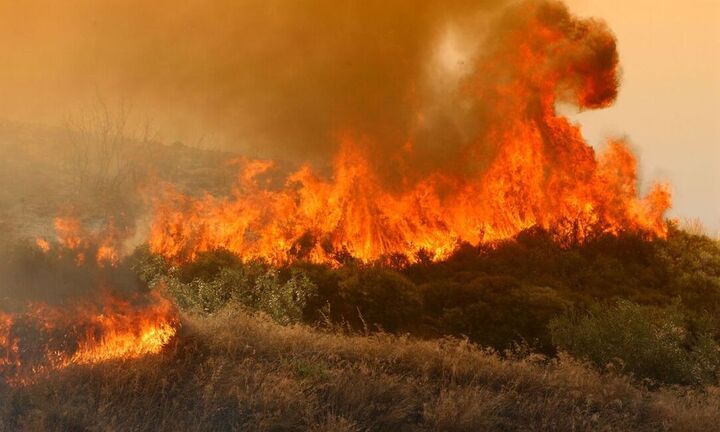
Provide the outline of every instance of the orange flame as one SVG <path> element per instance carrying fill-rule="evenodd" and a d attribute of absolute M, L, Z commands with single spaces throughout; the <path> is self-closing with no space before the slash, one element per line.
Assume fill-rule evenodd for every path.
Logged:
<path fill-rule="evenodd" d="M 73 365 L 90 364 L 116 359 L 129 359 L 160 352 L 176 333 L 179 323 L 177 312 L 173 304 L 155 290 L 146 296 L 136 296 L 126 299 L 120 298 L 106 291 L 100 299 L 66 300 L 66 306 L 54 306 L 40 302 L 30 303 L 20 312 L 14 313 L 0 312 L 0 377 L 10 384 L 21 385 L 30 383 L 49 372 Z M 54 222 L 57 234 L 57 242 L 53 246 L 44 239 L 36 239 L 37 246 L 44 252 L 60 257 L 69 252 L 77 265 L 96 266 L 100 268 L 107 266 L 116 267 L 119 262 L 118 245 L 120 236 L 111 223 L 100 232 L 87 231 L 78 220 L 70 218 L 57 218 Z M 96 255 L 96 261 L 84 262 L 87 254 Z"/>
<path fill-rule="evenodd" d="M 88 231 L 77 218 L 69 217 L 58 217 L 53 220 L 58 244 L 63 248 L 70 251 L 75 251 L 75 260 L 78 265 L 84 264 L 86 252 L 92 252 L 95 256 L 96 263 L 100 266 L 108 265 L 115 266 L 119 261 L 120 255 L 119 251 L 120 245 L 120 240 L 118 232 L 110 220 L 101 231 Z M 50 243 L 44 239 L 37 238 L 35 243 L 44 252 L 48 252 L 51 248 Z"/>
<path fill-rule="evenodd" d="M 446 257 L 461 241 L 475 244 L 509 238 L 528 227 L 541 226 L 554 232 L 560 241 L 582 241 L 594 233 L 640 232 L 652 237 L 666 235 L 664 215 L 671 202 L 667 185 L 656 185 L 645 198 L 638 197 L 635 157 L 621 141 L 612 142 L 599 158 L 583 138 L 578 126 L 556 113 L 556 102 L 571 102 L 582 109 L 606 107 L 616 99 L 618 60 L 614 36 L 601 23 L 593 20 L 578 20 L 554 3 L 528 2 L 513 10 L 516 15 L 497 42 L 476 62 L 476 72 L 466 88 L 475 103 L 489 109 L 488 124 L 461 153 L 463 163 L 459 169 L 445 169 L 422 175 L 412 171 L 412 141 L 402 141 L 401 151 L 392 159 L 399 161 L 397 172 L 405 180 L 401 188 L 384 182 L 369 150 L 372 139 L 343 136 L 330 178 L 322 178 L 306 165 L 288 177 L 283 189 L 262 188 L 257 178 L 272 166 L 266 161 L 247 161 L 229 198 L 193 198 L 171 191 L 157 204 L 149 242 L 152 250 L 174 261 L 192 260 L 200 252 L 224 247 L 246 259 L 262 258 L 276 264 L 298 259 L 332 263 L 335 255 L 341 252 L 367 262 L 387 255 L 404 254 L 412 261 L 423 250 L 436 260 Z M 491 161 L 485 170 L 477 168 L 487 159 Z"/>
<path fill-rule="evenodd" d="M 79 303 L 69 308 L 61 308 L 39 303 L 29 305 L 25 312 L 16 314 L 0 313 L 0 374 L 8 383 L 21 384 L 32 382 L 44 373 L 74 365 L 103 362 L 108 360 L 136 358 L 149 354 L 159 353 L 175 334 L 178 323 L 176 312 L 171 302 L 158 294 L 154 293 L 138 305 L 106 294 L 101 306 L 89 303 Z"/>
<path fill-rule="evenodd" d="M 48 241 L 42 238 L 37 238 L 35 243 L 42 251 L 47 253 L 50 249 L 50 245 Z"/>

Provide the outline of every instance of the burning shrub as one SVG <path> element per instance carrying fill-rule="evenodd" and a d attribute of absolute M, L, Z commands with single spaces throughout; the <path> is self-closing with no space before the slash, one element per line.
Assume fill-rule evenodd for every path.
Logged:
<path fill-rule="evenodd" d="M 596 305 L 586 314 L 571 313 L 553 320 L 550 325 L 553 340 L 559 348 L 602 367 L 610 366 L 632 374 L 636 377 L 674 384 L 696 384 L 717 383 L 720 376 L 720 347 L 715 338 L 715 332 L 702 320 L 691 321 L 677 303 L 664 308 L 640 305 L 624 300 L 613 306 Z"/>
<path fill-rule="evenodd" d="M 158 291 L 144 292 L 128 264 L 119 259 L 112 248 L 98 244 L 92 239 L 77 237 L 77 241 L 54 243 L 39 241 L 36 248 L 21 243 L 10 257 L 0 257 L 0 276 L 4 282 L 0 292 L 3 296 L 3 303 L 0 308 L 0 380 L 13 384 L 31 383 L 53 371 L 75 365 L 92 364 L 111 360 L 136 358 L 160 352 L 176 333 L 179 322 L 175 306 Z"/>

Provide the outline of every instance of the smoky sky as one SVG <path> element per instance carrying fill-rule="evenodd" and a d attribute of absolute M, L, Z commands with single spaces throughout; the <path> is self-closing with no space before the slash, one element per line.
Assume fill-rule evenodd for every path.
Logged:
<path fill-rule="evenodd" d="M 259 156 L 322 161 L 335 148 L 337 134 L 349 130 L 372 137 L 381 146 L 401 146 L 419 119 L 445 124 L 435 144 L 462 139 L 462 119 L 454 119 L 452 101 L 458 86 L 452 73 L 436 70 L 438 61 L 462 70 L 464 61 L 453 59 L 454 51 L 475 48 L 486 35 L 487 23 L 504 6 L 505 0 L 286 1 L 282 0 L 206 1 L 71 0 L 63 2 L 34 0 L 0 3 L 0 90 L 4 95 L 0 103 L 0 115 L 14 120 L 53 122 L 98 94 L 107 99 L 129 101 L 142 116 L 151 118 L 163 137 L 191 141 L 207 134 L 216 138 L 220 146 Z M 443 41 L 456 43 L 443 52 Z"/>

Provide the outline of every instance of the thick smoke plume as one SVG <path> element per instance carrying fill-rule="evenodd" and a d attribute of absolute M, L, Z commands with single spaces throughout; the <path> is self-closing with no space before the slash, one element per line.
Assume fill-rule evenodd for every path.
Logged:
<path fill-rule="evenodd" d="M 193 259 L 198 252 L 223 247 L 248 259 L 261 258 L 281 263 L 298 258 L 331 263 L 339 252 L 368 262 L 390 255 L 445 257 L 461 242 L 475 244 L 508 238 L 534 225 L 557 232 L 559 241 L 581 241 L 599 233 L 617 233 L 627 230 L 662 236 L 666 231 L 663 214 L 670 204 L 667 189 L 657 185 L 645 199 L 638 196 L 635 158 L 622 142 L 613 142 L 600 158 L 584 140 L 578 127 L 556 112 L 557 103 L 570 103 L 583 110 L 608 106 L 616 99 L 619 76 L 615 37 L 602 22 L 572 16 L 560 2 L 528 1 L 510 6 L 490 21 L 485 38 L 478 44 L 467 74 L 459 76 L 455 89 L 432 99 L 432 92 L 418 92 L 418 104 L 390 101 L 388 111 L 380 111 L 379 126 L 362 122 L 379 114 L 371 111 L 350 128 L 337 134 L 342 146 L 333 161 L 332 173 L 326 176 L 307 165 L 288 177 L 283 189 L 268 188 L 263 176 L 272 164 L 255 160 L 247 163 L 230 198 L 172 196 L 158 206 L 150 241 L 151 249 L 175 260 Z M 395 111 L 396 102 L 405 109 Z"/>
<path fill-rule="evenodd" d="M 437 155 L 467 139 L 467 124 L 460 124 L 457 85 L 462 71 L 469 71 L 470 54 L 485 36 L 488 17 L 498 13 L 503 0 L 387 1 L 344 2 L 327 0 L 285 1 L 248 0 L 240 2 L 223 0 L 157 1 L 108 1 L 72 0 L 65 2 L 34 0 L 23 2 L 4 2 L 0 7 L 0 86 L 4 95 L 0 107 L 0 115 L 21 120 L 52 120 L 98 93 L 108 98 L 123 98 L 154 119 L 165 137 L 192 138 L 217 131 L 224 144 L 251 154 L 290 159 L 298 158 L 326 161 L 336 148 L 336 133 L 351 128 L 373 137 L 378 147 L 396 149 L 409 139 L 422 135 Z"/>

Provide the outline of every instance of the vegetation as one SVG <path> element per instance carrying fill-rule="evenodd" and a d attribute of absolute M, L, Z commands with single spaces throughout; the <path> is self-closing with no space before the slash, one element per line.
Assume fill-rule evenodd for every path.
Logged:
<path fill-rule="evenodd" d="M 378 431 L 553 430 L 706 431 L 720 424 L 720 335 L 718 325 L 720 298 L 720 246 L 716 241 L 672 228 L 668 239 L 649 242 L 636 236 L 601 237 L 585 243 L 561 247 L 543 230 L 530 230 L 509 241 L 477 248 L 465 245 L 446 261 L 435 263 L 423 260 L 409 266 L 397 257 L 368 265 L 349 260 L 336 267 L 299 262 L 277 269 L 263 262 L 246 262 L 222 249 L 204 254 L 192 263 L 176 267 L 142 246 L 116 269 L 128 283 L 144 282 L 144 289 L 166 290 L 182 312 L 182 328 L 162 353 L 137 359 L 67 367 L 26 385 L 0 384 L 0 431 L 169 430 Z M 29 255 L 33 262 L 48 258 L 34 249 Z M 63 276 L 72 287 L 83 279 Z"/>
<path fill-rule="evenodd" d="M 462 247 L 446 261 L 437 263 L 423 261 L 406 267 L 383 263 L 363 264 L 349 261 L 338 267 L 297 263 L 277 270 L 261 262 L 245 263 L 225 250 L 206 253 L 190 264 L 176 268 L 141 249 L 135 255 L 136 268 L 151 285 L 163 284 L 184 310 L 212 314 L 229 304 L 266 313 L 280 323 L 300 322 L 338 326 L 357 331 L 383 331 L 425 338 L 455 336 L 501 351 L 522 344 L 548 356 L 564 350 L 601 368 L 611 365 L 635 376 L 673 384 L 717 383 L 720 361 L 718 321 L 720 314 L 720 247 L 717 241 L 671 228 L 668 239 L 649 242 L 634 235 L 600 237 L 590 242 L 562 248 L 549 233 L 535 229 L 523 233 L 515 239 L 490 246 Z"/>
<path fill-rule="evenodd" d="M 720 363 L 720 347 L 715 338 L 716 334 L 707 324 L 707 320 L 692 319 L 676 304 L 665 308 L 642 306 L 626 301 L 620 301 L 617 305 L 608 307 L 594 306 L 588 314 L 563 316 L 552 320 L 550 327 L 553 338 L 559 348 L 579 358 L 586 359 L 601 367 L 609 365 L 618 370 L 628 372 L 637 377 L 670 383 L 687 384 L 717 383 Z"/>
<path fill-rule="evenodd" d="M 32 160 L 33 155 L 57 154 L 63 131 L 47 130 L 38 144 L 0 147 L 0 178 L 7 187 L 0 191 L 0 227 L 5 235 L 0 241 L 0 303 L 40 298 L 61 303 L 65 295 L 95 291 L 97 278 L 117 281 L 125 289 L 165 290 L 182 312 L 182 329 L 160 355 L 66 368 L 28 386 L 11 387 L 0 381 L 0 431 L 163 430 L 299 430 L 332 431 L 574 430 L 703 431 L 716 429 L 720 421 L 720 243 L 700 233 L 671 227 L 668 239 L 649 242 L 638 235 L 600 236 L 582 244 L 557 244 L 548 232 L 533 228 L 506 242 L 478 247 L 463 245 L 445 262 L 431 263 L 423 253 L 416 257 L 389 256 L 377 263 L 363 264 L 339 255 L 336 267 L 298 262 L 277 269 L 263 262 L 244 262 L 226 250 L 209 251 L 187 265 L 175 266 L 142 247 L 117 267 L 97 274 L 66 256 L 66 262 L 52 262 L 34 246 L 17 250 L 17 238 L 34 238 L 40 227 L 50 227 L 60 202 L 94 202 L 95 192 L 79 197 L 69 196 L 67 185 L 79 171 L 66 161 Z M 143 154 L 141 162 L 129 157 L 102 184 L 113 186 L 116 172 L 122 184 L 130 184 L 136 170 L 147 169 L 191 194 L 205 189 L 221 195 L 236 169 L 221 164 L 229 155 L 177 145 L 168 146 L 143 141 L 118 143 L 122 155 Z M 82 215 L 118 214 L 135 221 L 128 201 L 105 192 L 110 210 L 79 208 Z M 0 135 L 13 142 L 28 132 L 16 125 L 1 124 Z M 78 129 L 69 138 L 87 137 L 92 155 L 96 139 Z M 3 266 L 18 267 L 17 285 Z M 117 215 L 114 220 L 120 229 L 125 221 Z M 99 182 L 84 180 L 89 189 Z"/>
<path fill-rule="evenodd" d="M 317 431 L 430 431 L 523 430 L 546 431 L 568 430 L 587 431 L 713 431 L 720 422 L 720 389 L 714 386 L 701 389 L 662 387 L 651 391 L 614 372 L 602 374 L 565 355 L 550 359 L 540 356 L 508 353 L 503 356 L 463 340 L 445 338 L 425 341 L 382 333 L 364 336 L 317 330 L 302 325 L 282 326 L 228 307 L 210 316 L 185 316 L 181 334 L 163 353 L 134 361 L 121 361 L 66 369 L 32 386 L 17 388 L 0 387 L 0 431 L 152 430 L 157 431 L 198 430 Z"/>

